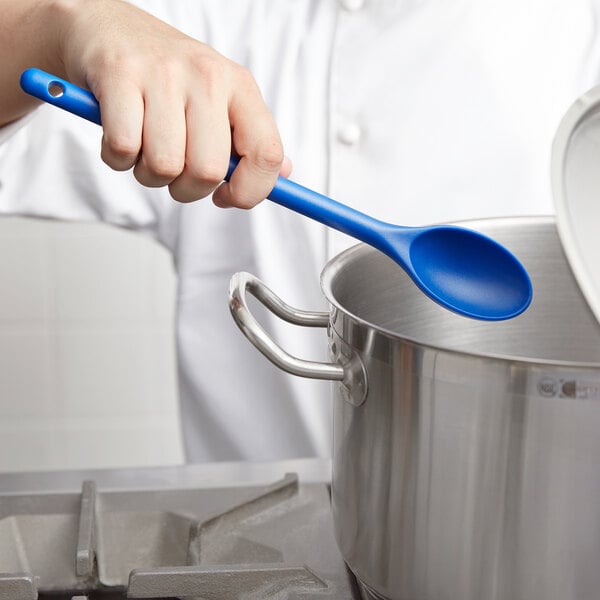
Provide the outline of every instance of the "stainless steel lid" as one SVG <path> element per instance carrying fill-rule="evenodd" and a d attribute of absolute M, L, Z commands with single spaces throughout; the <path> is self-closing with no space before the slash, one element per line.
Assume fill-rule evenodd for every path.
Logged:
<path fill-rule="evenodd" d="M 582 96 L 569 108 L 558 127 L 552 150 L 552 187 L 557 217 L 557 226 L 561 242 L 575 276 L 585 298 L 596 318 L 600 323 L 600 86 L 596 86 Z"/>

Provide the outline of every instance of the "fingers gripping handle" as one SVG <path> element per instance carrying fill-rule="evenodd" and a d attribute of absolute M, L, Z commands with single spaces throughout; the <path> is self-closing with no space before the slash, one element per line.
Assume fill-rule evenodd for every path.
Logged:
<path fill-rule="evenodd" d="M 22 72 L 20 79 L 21 89 L 32 96 L 94 123 L 102 126 L 100 107 L 98 100 L 91 92 L 56 76 L 36 68 L 30 68 Z M 239 162 L 239 157 L 231 156 L 228 171 L 225 179 L 228 180 Z"/>
<path fill-rule="evenodd" d="M 268 196 L 270 200 L 285 207 L 375 246 L 378 236 L 376 232 L 383 226 L 381 222 L 288 179 L 279 176 L 274 187 Z M 30 68 L 22 73 L 20 81 L 22 89 L 29 94 L 37 98 L 97 124 L 101 125 L 101 116 L 99 103 L 91 92 L 49 73 L 36 68 Z M 224 179 L 229 180 L 240 159 L 231 155 L 227 173 Z"/>
<path fill-rule="evenodd" d="M 32 96 L 94 123 L 102 126 L 100 107 L 99 103 L 94 95 L 89 91 L 71 83 L 61 78 L 36 68 L 31 68 L 26 70 L 21 74 L 20 83 L 22 90 Z M 231 155 L 228 170 L 225 180 L 228 180 L 240 159 Z"/>
<path fill-rule="evenodd" d="M 260 352 L 279 368 L 291 374 L 308 378 L 337 381 L 341 382 L 346 388 L 348 399 L 354 405 L 361 405 L 366 396 L 366 376 L 364 368 L 358 356 L 344 364 L 303 360 L 292 356 L 275 343 L 251 314 L 246 301 L 246 292 L 253 295 L 277 316 L 293 324 L 316 327 L 326 327 L 328 323 L 328 313 L 300 311 L 289 306 L 279 298 L 257 278 L 248 273 L 240 272 L 233 276 L 230 283 L 229 303 L 231 313 L 240 330 Z"/>

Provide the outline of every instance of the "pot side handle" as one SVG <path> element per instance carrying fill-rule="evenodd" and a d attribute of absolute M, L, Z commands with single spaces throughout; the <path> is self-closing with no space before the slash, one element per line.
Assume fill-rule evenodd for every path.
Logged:
<path fill-rule="evenodd" d="M 278 345 L 261 326 L 249 310 L 246 300 L 246 292 L 250 293 L 275 315 L 292 324 L 311 327 L 327 327 L 329 322 L 329 313 L 298 310 L 285 303 L 260 280 L 247 272 L 238 272 L 231 278 L 229 293 L 229 307 L 234 320 L 242 332 L 248 339 L 265 357 L 282 370 L 294 375 L 309 378 L 342 382 L 346 392 L 342 395 L 356 407 L 363 403 L 367 392 L 366 375 L 364 367 L 358 356 L 354 355 L 343 362 L 329 363 L 300 359 L 289 354 Z"/>

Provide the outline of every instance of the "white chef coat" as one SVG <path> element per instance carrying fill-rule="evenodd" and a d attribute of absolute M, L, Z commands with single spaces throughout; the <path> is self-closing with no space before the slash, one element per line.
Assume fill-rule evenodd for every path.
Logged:
<path fill-rule="evenodd" d="M 549 181 L 549 157 L 552 138 L 561 116 L 573 100 L 600 80 L 599 0 L 463 0 L 452 2 L 425 0 L 174 0 L 138 1 L 139 5 L 251 69 L 279 126 L 287 155 L 294 161 L 293 179 L 382 219 L 408 225 L 506 215 L 553 213 Z M 99 159 L 100 128 L 46 105 L 21 123 L 0 131 L 0 213 L 33 215 L 72 220 L 100 220 L 150 234 L 172 251 L 179 277 L 177 308 L 181 408 L 187 455 L 190 461 L 242 459 L 261 460 L 330 455 L 332 426 L 328 384 L 282 374 L 250 345 L 233 324 L 226 305 L 230 275 L 243 269 L 258 275 L 289 303 L 301 309 L 327 309 L 319 287 L 319 273 L 327 259 L 351 243 L 349 239 L 267 201 L 250 211 L 216 209 L 208 200 L 183 206 L 171 200 L 165 189 L 145 189 L 128 173 L 111 172 Z M 266 314 L 261 319 L 289 352 L 308 359 L 326 359 L 326 332 L 289 326 Z"/>

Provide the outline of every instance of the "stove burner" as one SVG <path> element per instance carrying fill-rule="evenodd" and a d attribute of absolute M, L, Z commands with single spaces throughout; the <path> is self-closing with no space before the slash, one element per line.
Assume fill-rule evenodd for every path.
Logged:
<path fill-rule="evenodd" d="M 353 579 L 344 565 L 334 540 L 328 487 L 324 484 L 299 484 L 297 476 L 289 474 L 272 485 L 213 489 L 137 491 L 97 491 L 94 481 L 84 481 L 81 494 L 37 494 L 0 496 L 0 598 L 15 600 L 111 600 L 131 598 L 224 600 L 270 598 L 279 600 L 350 599 L 359 597 Z"/>

